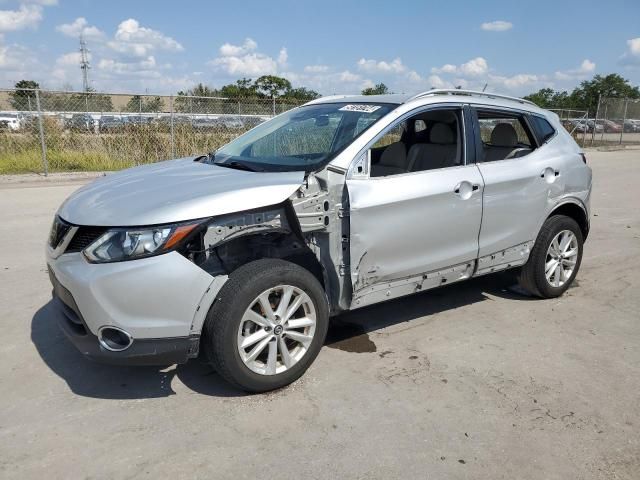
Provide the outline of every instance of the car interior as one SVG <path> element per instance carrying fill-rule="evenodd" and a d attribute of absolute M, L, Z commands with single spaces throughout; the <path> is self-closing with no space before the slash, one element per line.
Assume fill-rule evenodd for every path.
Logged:
<path fill-rule="evenodd" d="M 489 162 L 522 157 L 532 152 L 535 147 L 532 136 L 529 132 L 528 129 L 520 116 L 506 116 L 495 113 L 485 112 L 478 112 L 478 119 L 481 134 L 483 151 L 482 162 Z"/>
<path fill-rule="evenodd" d="M 379 177 L 463 165 L 463 156 L 461 118 L 459 110 L 433 110 L 415 116 L 401 123 L 382 137 L 371 149 L 371 177 Z"/>

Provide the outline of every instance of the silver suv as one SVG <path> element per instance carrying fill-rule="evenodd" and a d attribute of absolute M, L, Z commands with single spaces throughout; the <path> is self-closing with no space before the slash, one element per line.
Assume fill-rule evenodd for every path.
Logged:
<path fill-rule="evenodd" d="M 432 90 L 418 95 L 352 96 L 325 97 L 282 114 L 240 136 L 214 153 L 133 168 L 106 176 L 75 192 L 58 210 L 47 246 L 47 260 L 64 332 L 86 357 L 111 363 L 165 365 L 185 362 L 202 352 L 220 375 L 242 389 L 257 392 L 281 387 L 299 378 L 315 359 L 324 341 L 331 315 L 505 269 L 517 269 L 522 287 L 542 298 L 558 297 L 569 287 L 578 272 L 589 227 L 589 203 L 592 175 L 583 153 L 553 114 L 521 99 L 470 91 Z"/>

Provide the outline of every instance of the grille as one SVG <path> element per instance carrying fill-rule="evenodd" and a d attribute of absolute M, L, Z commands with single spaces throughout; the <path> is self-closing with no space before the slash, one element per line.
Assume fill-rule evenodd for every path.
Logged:
<path fill-rule="evenodd" d="M 65 252 L 66 253 L 78 252 L 83 250 L 92 243 L 99 238 L 102 234 L 106 232 L 108 228 L 101 227 L 79 226 L 77 231 L 68 246 Z"/>
<path fill-rule="evenodd" d="M 57 248 L 71 227 L 71 225 L 63 221 L 60 217 L 56 216 L 52 225 L 49 237 L 49 244 L 53 249 Z"/>

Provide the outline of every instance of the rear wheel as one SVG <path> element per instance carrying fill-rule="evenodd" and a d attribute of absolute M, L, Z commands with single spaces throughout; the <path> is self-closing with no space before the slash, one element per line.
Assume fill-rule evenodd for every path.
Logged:
<path fill-rule="evenodd" d="M 556 215 L 546 220 L 539 233 L 527 263 L 522 267 L 519 278 L 519 284 L 533 294 L 545 298 L 553 298 L 562 295 L 569 287 L 577 275 L 581 262 L 583 250 L 583 236 L 580 228 L 576 221 L 569 217 L 562 215 Z"/>
<path fill-rule="evenodd" d="M 222 377 L 243 390 L 254 392 L 262 392 L 282 387 L 294 381 L 301 376 L 316 358 L 324 342 L 328 325 L 328 305 L 321 285 L 311 273 L 296 264 L 276 259 L 264 259 L 247 264 L 234 271 L 220 292 L 208 315 L 204 328 L 203 347 L 210 362 Z"/>

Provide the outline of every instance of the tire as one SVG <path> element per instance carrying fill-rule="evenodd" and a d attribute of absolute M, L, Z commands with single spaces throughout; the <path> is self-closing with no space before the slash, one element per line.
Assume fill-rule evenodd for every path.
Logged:
<path fill-rule="evenodd" d="M 554 298 L 563 294 L 570 286 L 579 271 L 583 252 L 583 234 L 577 222 L 571 218 L 563 215 L 555 215 L 546 220 L 539 233 L 527 262 L 521 269 L 519 277 L 519 284 L 533 295 L 543 298 Z M 574 235 L 577 255 L 569 261 L 569 257 L 559 256 L 559 260 L 551 256 L 550 249 L 551 243 L 561 234 L 560 240 L 572 237 L 564 232 L 569 232 Z M 551 268 L 554 272 L 551 279 L 547 279 L 546 265 L 552 265 L 554 261 L 561 263 L 562 272 L 558 274 L 556 268 Z M 570 268 L 570 261 L 574 261 L 568 277 L 564 277 L 565 267 Z M 573 238 L 567 247 L 573 247 Z M 571 248 L 566 253 L 570 253 L 575 249 Z"/>
<path fill-rule="evenodd" d="M 202 347 L 210 364 L 227 381 L 242 390 L 255 393 L 278 389 L 295 381 L 303 374 L 316 358 L 325 340 L 328 326 L 329 310 L 325 293 L 319 281 L 307 270 L 295 264 L 277 259 L 263 259 L 246 264 L 234 271 L 219 293 L 208 313 L 203 330 Z M 291 291 L 291 302 L 286 302 L 293 309 L 293 303 L 301 299 L 301 306 L 293 312 L 291 319 L 273 321 L 280 299 L 285 297 L 285 291 Z M 267 298 L 271 314 L 267 314 L 263 303 L 257 299 L 268 291 Z M 315 317 L 315 326 L 293 327 L 293 322 L 309 322 Z M 244 348 L 240 348 L 255 333 L 261 340 Z M 261 345 L 263 349 L 256 360 L 248 360 L 252 352 Z M 312 337 L 312 341 L 303 343 L 291 338 L 296 333 L 305 338 Z M 272 362 L 271 352 L 272 347 L 277 351 Z M 259 319 L 261 326 L 248 318 Z M 258 311 L 258 317 L 249 314 Z M 283 347 L 286 351 L 286 362 Z"/>

